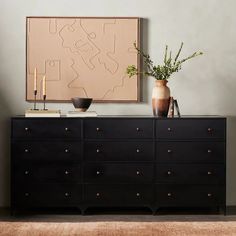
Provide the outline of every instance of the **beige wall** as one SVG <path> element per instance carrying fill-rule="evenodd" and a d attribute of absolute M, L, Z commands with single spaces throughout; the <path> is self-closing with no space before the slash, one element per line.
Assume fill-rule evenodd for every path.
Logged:
<path fill-rule="evenodd" d="M 182 114 L 191 115 L 212 115 L 216 114 L 228 116 L 227 175 L 227 205 L 236 205 L 236 107 L 235 103 L 236 83 L 236 16 L 235 12 L 236 0 L 177 0 L 66 0 L 0 0 L 0 115 L 0 206 L 9 206 L 9 184 L 10 180 L 9 173 L 10 162 L 9 155 L 10 117 L 17 114 L 23 114 L 24 110 L 32 105 L 25 101 L 25 16 L 138 16 L 144 18 L 143 37 L 143 46 L 157 62 L 162 60 L 165 43 L 176 51 L 183 40 L 184 44 L 183 57 L 196 50 L 201 50 L 205 53 L 203 57 L 197 58 L 183 66 L 183 70 L 173 76 L 169 83 L 173 95 L 178 98 Z M 153 79 L 149 78 L 142 81 L 142 90 L 143 102 L 139 104 L 93 104 L 90 110 L 95 110 L 100 114 L 151 114 L 150 99 Z M 65 112 L 72 109 L 72 104 L 50 104 L 49 108 L 58 108 Z"/>

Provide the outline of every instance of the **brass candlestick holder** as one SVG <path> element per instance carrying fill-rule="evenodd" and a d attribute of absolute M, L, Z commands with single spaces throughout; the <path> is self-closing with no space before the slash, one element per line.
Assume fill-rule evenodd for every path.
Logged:
<path fill-rule="evenodd" d="M 38 110 L 36 107 L 37 103 L 36 100 L 37 94 L 37 90 L 34 90 L 34 106 L 33 110 Z"/>
<path fill-rule="evenodd" d="M 46 108 L 46 95 L 43 95 L 43 110 L 49 110 L 47 109 Z"/>

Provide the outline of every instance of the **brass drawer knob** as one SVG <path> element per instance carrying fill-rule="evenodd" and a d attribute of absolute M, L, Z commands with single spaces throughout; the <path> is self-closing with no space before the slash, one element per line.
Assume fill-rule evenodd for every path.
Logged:
<path fill-rule="evenodd" d="M 68 175 L 70 172 L 66 170 L 64 173 L 66 174 L 64 175 Z"/>
<path fill-rule="evenodd" d="M 136 152 L 139 153 L 141 151 L 138 149 L 136 149 Z"/>
<path fill-rule="evenodd" d="M 23 173 L 26 175 L 30 174 L 29 173 L 29 171 L 27 170 Z"/>
<path fill-rule="evenodd" d="M 140 193 L 136 193 L 136 196 L 139 197 L 140 197 Z"/>
<path fill-rule="evenodd" d="M 208 153 L 212 153 L 212 150 L 210 149 L 207 150 Z"/>
<path fill-rule="evenodd" d="M 207 172 L 208 175 L 212 175 L 212 172 L 210 171 Z"/>
<path fill-rule="evenodd" d="M 98 127 L 97 126 L 96 131 L 100 131 L 102 130 Z"/>
<path fill-rule="evenodd" d="M 65 149 L 64 151 L 65 153 L 69 153 L 69 149 Z"/>
<path fill-rule="evenodd" d="M 96 152 L 99 153 L 100 153 L 100 149 L 97 149 Z"/>
<path fill-rule="evenodd" d="M 169 132 L 172 131 L 172 130 L 169 126 L 167 129 Z"/>
<path fill-rule="evenodd" d="M 102 173 L 100 171 L 96 171 L 96 174 L 99 175 Z"/>
<path fill-rule="evenodd" d="M 208 197 L 212 197 L 212 194 L 210 193 L 207 194 Z"/>
<path fill-rule="evenodd" d="M 25 131 L 29 131 L 29 128 L 27 127 L 24 128 Z"/>
<path fill-rule="evenodd" d="M 168 153 L 172 153 L 172 150 L 170 149 L 167 150 Z"/>
<path fill-rule="evenodd" d="M 26 196 L 24 197 L 28 197 L 29 195 L 29 193 L 27 191 L 24 195 Z"/>
<path fill-rule="evenodd" d="M 140 175 L 140 171 L 137 170 L 136 173 L 138 175 Z"/>
<path fill-rule="evenodd" d="M 167 196 L 170 197 L 173 195 L 171 193 L 167 193 Z"/>
<path fill-rule="evenodd" d="M 69 128 L 67 127 L 64 128 L 65 131 L 69 131 Z"/>
<path fill-rule="evenodd" d="M 167 171 L 167 174 L 170 175 L 173 173 L 171 171 Z"/>
<path fill-rule="evenodd" d="M 24 152 L 27 153 L 29 152 L 29 149 L 25 149 Z"/>
<path fill-rule="evenodd" d="M 96 194 L 96 197 L 100 197 L 100 193 L 98 191 Z"/>
<path fill-rule="evenodd" d="M 213 130 L 213 129 L 209 127 L 208 129 L 207 127 L 207 130 L 210 134 Z"/>
<path fill-rule="evenodd" d="M 69 197 L 70 194 L 67 192 L 63 195 L 65 195 L 65 197 Z"/>

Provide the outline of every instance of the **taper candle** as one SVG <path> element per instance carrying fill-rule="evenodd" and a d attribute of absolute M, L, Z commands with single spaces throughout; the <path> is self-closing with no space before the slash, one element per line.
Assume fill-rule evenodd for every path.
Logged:
<path fill-rule="evenodd" d="M 35 66 L 34 73 L 34 91 L 37 91 L 37 69 Z"/>
<path fill-rule="evenodd" d="M 46 76 L 43 76 L 43 85 L 42 83 L 43 89 L 43 95 L 46 95 Z"/>

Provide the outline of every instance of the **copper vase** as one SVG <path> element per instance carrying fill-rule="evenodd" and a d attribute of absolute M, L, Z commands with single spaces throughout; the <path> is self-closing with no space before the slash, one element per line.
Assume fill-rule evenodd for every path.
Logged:
<path fill-rule="evenodd" d="M 163 117 L 167 117 L 168 113 L 170 96 L 170 90 L 168 86 L 166 85 L 168 81 L 166 80 L 156 80 L 156 84 L 152 92 L 152 102 L 153 114 L 154 116 Z"/>

